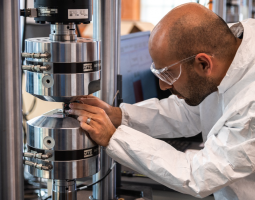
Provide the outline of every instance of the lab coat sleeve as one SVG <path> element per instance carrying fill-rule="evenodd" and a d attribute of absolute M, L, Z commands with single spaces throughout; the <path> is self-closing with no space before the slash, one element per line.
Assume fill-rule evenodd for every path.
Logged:
<path fill-rule="evenodd" d="M 120 105 L 122 112 L 122 125 L 125 125 L 149 135 L 156 138 L 169 138 L 186 137 L 190 137 L 196 135 L 201 132 L 201 128 L 199 112 L 199 106 L 193 107 L 187 105 L 184 100 L 179 100 L 174 94 L 168 98 L 159 101 L 159 100 L 155 98 L 151 99 L 132 105 L 124 103 Z"/>
<path fill-rule="evenodd" d="M 183 153 L 176 150 L 171 146 L 163 141 L 158 140 L 124 125 L 120 126 L 116 131 L 110 141 L 107 150 L 108 155 L 118 162 L 149 177 L 162 184 L 172 189 L 201 198 L 205 197 L 218 190 L 230 184 L 239 179 L 249 175 L 255 171 L 255 103 L 252 105 L 248 106 L 241 111 L 237 113 L 225 122 L 224 126 L 220 128 L 218 133 L 210 136 L 206 142 L 204 149 L 196 153 Z"/>

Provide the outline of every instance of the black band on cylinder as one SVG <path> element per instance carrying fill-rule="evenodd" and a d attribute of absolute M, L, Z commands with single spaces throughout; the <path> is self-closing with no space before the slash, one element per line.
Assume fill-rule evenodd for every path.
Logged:
<path fill-rule="evenodd" d="M 54 161 L 68 161 L 77 160 L 81 160 L 93 157 L 98 155 L 99 153 L 99 148 L 100 147 L 96 146 L 91 148 L 79 150 L 65 151 L 54 151 Z M 34 151 L 38 153 L 46 153 L 46 150 L 39 149 L 32 147 L 28 145 L 27 146 L 28 152 Z"/>

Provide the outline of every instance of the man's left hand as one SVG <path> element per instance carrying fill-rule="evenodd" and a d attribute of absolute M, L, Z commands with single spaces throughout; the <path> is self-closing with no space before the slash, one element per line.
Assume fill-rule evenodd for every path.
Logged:
<path fill-rule="evenodd" d="M 73 115 L 77 115 L 80 122 L 81 128 L 88 132 L 92 140 L 93 140 L 99 145 L 106 147 L 108 144 L 112 136 L 116 130 L 115 126 L 114 126 L 106 113 L 103 109 L 89 105 L 86 104 L 72 103 L 70 105 L 71 110 L 69 110 L 69 113 Z M 90 118 L 91 119 L 89 123 L 87 123 L 88 118 Z"/>

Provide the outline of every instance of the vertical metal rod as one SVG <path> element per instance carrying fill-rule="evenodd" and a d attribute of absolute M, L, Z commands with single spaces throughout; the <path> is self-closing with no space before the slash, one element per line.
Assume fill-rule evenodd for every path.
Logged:
<path fill-rule="evenodd" d="M 102 40 L 101 35 L 101 4 L 100 0 L 93 0 L 93 38 L 96 40 Z M 94 185 L 92 189 L 93 193 L 92 192 L 93 199 L 101 199 L 102 190 L 101 189 L 102 184 L 101 183 L 97 183 L 99 184 Z M 98 174 L 93 175 L 92 180 L 93 178 L 93 182 L 99 181 L 101 172 L 96 173 Z M 98 92 L 97 94 L 100 99 L 101 96 L 101 92 Z M 100 159 L 100 165 L 101 163 L 101 149 L 100 151 L 99 157 Z"/>
<path fill-rule="evenodd" d="M 119 63 L 120 35 L 120 18 L 121 0 L 94 0 L 94 14 L 93 18 L 94 24 L 93 31 L 94 39 L 101 40 L 102 44 L 101 55 L 102 69 L 101 92 L 101 99 L 111 105 L 117 89 L 117 72 Z M 94 199 L 106 200 L 115 199 L 116 197 L 116 173 L 115 168 L 112 172 L 105 180 L 93 187 L 93 195 Z M 105 174 L 111 166 L 112 160 L 106 153 L 104 148 L 101 148 L 100 157 L 100 161 L 101 169 L 100 173 L 93 177 L 94 180 L 97 180 Z"/>
<path fill-rule="evenodd" d="M 23 166 L 22 147 L 22 125 L 21 102 L 21 79 L 20 52 L 19 31 L 20 33 L 19 18 L 20 8 L 18 0 L 0 0 L 0 55 L 1 55 L 0 62 L 0 137 L 0 200 L 20 200 L 24 198 Z"/>
<path fill-rule="evenodd" d="M 226 14 L 227 10 L 226 8 L 227 6 L 227 0 L 214 0 L 213 3 L 213 12 L 214 12 L 219 16 L 225 21 L 226 21 L 226 16 L 227 12 Z"/>
<path fill-rule="evenodd" d="M 247 4 L 248 8 L 248 18 L 252 18 L 253 2 L 253 0 L 248 0 L 248 6 Z"/>
<path fill-rule="evenodd" d="M 114 86 L 114 94 L 116 93 L 117 89 L 117 76 L 119 72 L 120 54 L 120 42 L 121 22 L 121 0 L 113 0 L 112 11 L 113 9 L 113 25 L 112 30 L 114 33 L 112 37 L 113 37 L 113 43 L 114 55 L 112 55 L 114 60 L 113 59 L 114 67 L 114 77 L 115 81 Z M 116 167 L 116 165 L 111 174 L 109 174 L 108 182 L 109 186 L 108 190 L 110 199 L 115 199 L 116 197 L 116 171 L 117 173 Z M 117 104 L 117 98 L 114 103 L 115 107 Z"/>

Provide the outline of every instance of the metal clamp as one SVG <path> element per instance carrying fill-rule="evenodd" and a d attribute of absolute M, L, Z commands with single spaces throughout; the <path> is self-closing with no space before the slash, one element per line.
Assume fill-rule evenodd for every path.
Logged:
<path fill-rule="evenodd" d="M 22 65 L 22 69 L 25 70 L 39 72 L 48 71 L 52 68 L 51 67 L 50 65 L 43 66 L 39 65 Z"/>
<path fill-rule="evenodd" d="M 33 158 L 42 159 L 43 160 L 48 159 L 52 157 L 52 154 L 51 153 L 41 154 L 43 153 L 38 153 L 24 152 L 23 155 L 23 157 Z"/>
<path fill-rule="evenodd" d="M 34 18 L 38 16 L 37 13 L 37 9 L 35 8 L 28 8 L 26 9 L 21 9 L 20 11 L 20 15 L 26 17 L 30 17 Z"/>
<path fill-rule="evenodd" d="M 24 160 L 24 164 L 41 170 L 49 171 L 53 169 L 53 166 L 51 165 L 46 165 L 48 166 L 40 164 L 32 162 L 33 161 Z"/>
<path fill-rule="evenodd" d="M 51 56 L 50 53 L 47 52 L 43 53 L 30 53 L 24 52 L 20 55 L 24 58 L 38 58 L 36 59 L 49 58 Z"/>

